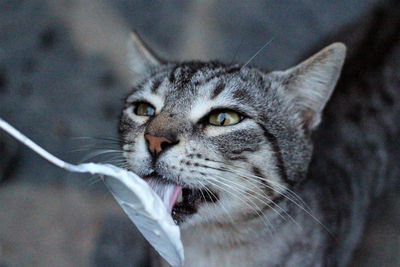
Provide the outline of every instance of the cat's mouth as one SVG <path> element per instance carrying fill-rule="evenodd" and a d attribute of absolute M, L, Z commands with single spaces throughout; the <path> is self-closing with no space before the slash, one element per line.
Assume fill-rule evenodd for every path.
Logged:
<path fill-rule="evenodd" d="M 184 185 L 179 185 L 154 173 L 143 178 L 160 197 L 177 225 L 183 222 L 198 211 L 199 206 L 207 202 L 215 203 L 218 199 L 217 194 L 208 188 L 190 188 Z"/>

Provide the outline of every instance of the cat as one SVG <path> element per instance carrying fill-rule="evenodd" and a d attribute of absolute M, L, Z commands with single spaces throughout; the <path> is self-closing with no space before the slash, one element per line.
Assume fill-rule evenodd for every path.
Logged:
<path fill-rule="evenodd" d="M 398 63 L 400 58 L 399 33 L 399 5 L 394 1 L 393 6 L 375 14 L 373 19 L 359 30 L 342 37 L 350 48 L 345 65 L 346 47 L 343 43 L 333 43 L 299 64 L 284 71 L 268 71 L 240 64 L 226 64 L 216 61 L 167 62 L 155 55 L 136 34 L 132 34 L 129 43 L 129 65 L 136 78 L 132 84 L 132 93 L 127 97 L 120 119 L 119 129 L 125 158 L 129 169 L 143 177 L 164 200 L 176 223 L 180 225 L 185 252 L 185 266 L 347 266 L 362 234 L 368 209 L 373 199 L 382 194 L 400 175 L 398 164 L 399 154 L 400 115 Z M 153 266 L 168 266 L 160 258 L 154 259 Z M 368 37 L 356 38 L 357 34 Z"/>

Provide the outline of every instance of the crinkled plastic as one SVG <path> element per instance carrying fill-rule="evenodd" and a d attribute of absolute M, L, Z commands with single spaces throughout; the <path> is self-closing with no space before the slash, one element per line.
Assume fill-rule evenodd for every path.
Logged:
<path fill-rule="evenodd" d="M 21 142 L 52 163 L 71 172 L 76 172 L 102 175 L 104 183 L 122 208 L 143 235 L 155 249 L 167 262 L 173 266 L 183 266 L 184 258 L 184 251 L 180 236 L 180 232 L 179 228 L 173 221 L 171 216 L 163 202 L 160 198 L 150 187 L 146 182 L 134 173 L 109 164 L 86 163 L 75 165 L 65 162 L 52 155 L 36 144 L 9 124 L 0 118 L 0 127 Z"/>

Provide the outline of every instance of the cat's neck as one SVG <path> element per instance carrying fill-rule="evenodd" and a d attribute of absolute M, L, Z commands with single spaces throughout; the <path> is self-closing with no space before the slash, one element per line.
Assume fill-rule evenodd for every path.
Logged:
<path fill-rule="evenodd" d="M 251 219 L 238 221 L 233 224 L 203 224 L 201 225 L 182 227 L 182 239 L 185 247 L 186 263 L 190 262 L 190 266 L 257 266 L 257 262 L 271 263 L 268 266 L 278 265 L 283 262 L 289 260 L 287 254 L 289 248 L 298 247 L 299 253 L 319 255 L 323 250 L 322 242 L 325 236 L 320 233 L 326 231 L 321 227 L 316 226 L 316 222 L 308 215 L 294 208 L 293 204 L 290 200 L 284 199 L 279 203 L 280 207 L 292 217 L 282 216 L 271 210 L 266 210 L 263 215 L 265 219 L 262 219 L 258 216 L 252 216 Z M 194 265 L 192 259 L 204 259 L 204 262 L 198 262 Z M 306 259 L 299 259 L 299 262 Z M 313 209 L 318 209 L 314 205 Z M 314 259 L 318 259 L 317 255 Z"/>

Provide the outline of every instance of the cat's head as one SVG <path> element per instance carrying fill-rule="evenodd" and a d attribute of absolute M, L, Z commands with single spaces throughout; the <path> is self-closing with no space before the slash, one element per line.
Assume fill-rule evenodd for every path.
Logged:
<path fill-rule="evenodd" d="M 287 188 L 305 178 L 312 153 L 311 133 L 319 125 L 322 111 L 330 96 L 338 79 L 345 58 L 345 45 L 338 43 L 332 44 L 300 64 L 287 70 L 269 72 L 238 64 L 225 64 L 218 62 L 186 62 L 180 63 L 164 62 L 152 53 L 134 33 L 129 43 L 130 68 L 137 79 L 132 83 L 133 91 L 127 98 L 120 120 L 120 130 L 125 158 L 130 169 L 145 179 L 161 197 L 176 221 L 192 224 L 206 222 L 225 222 L 241 220 L 248 215 L 256 215 L 267 209 L 274 209 L 273 201 L 281 196 Z"/>

